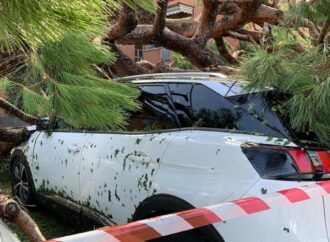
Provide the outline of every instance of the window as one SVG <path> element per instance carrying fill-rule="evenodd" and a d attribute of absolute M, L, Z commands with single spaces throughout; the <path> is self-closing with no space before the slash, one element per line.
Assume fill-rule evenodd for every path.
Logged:
<path fill-rule="evenodd" d="M 216 128 L 227 129 L 238 129 L 237 122 L 241 117 L 241 114 L 234 111 L 232 104 L 220 95 L 212 90 L 203 85 L 198 84 L 193 86 L 191 97 L 192 99 L 192 109 L 193 117 L 195 124 L 193 125 L 200 127 Z"/>
<path fill-rule="evenodd" d="M 257 97 L 251 98 L 247 95 L 242 96 L 241 99 L 238 97 L 225 98 L 207 87 L 200 84 L 197 84 L 193 86 L 191 94 L 193 125 L 199 127 L 217 128 L 226 129 L 231 129 L 256 133 L 260 133 L 266 135 L 278 137 L 287 137 L 287 133 L 279 119 L 266 102 L 261 102 Z"/>
<path fill-rule="evenodd" d="M 250 130 L 257 129 L 257 131 L 262 133 L 271 134 L 275 136 L 288 136 L 288 130 L 280 119 L 278 114 L 272 110 L 273 108 L 264 93 L 260 92 L 258 93 L 254 93 L 236 96 L 230 97 L 229 98 L 232 102 L 239 106 L 239 109 L 244 110 L 245 115 L 242 118 L 242 123 L 244 120 L 244 126 L 246 130 Z"/>
<path fill-rule="evenodd" d="M 191 127 L 193 123 L 192 111 L 191 102 L 191 98 L 190 100 L 191 94 L 192 84 L 189 84 L 177 83 L 175 84 L 169 84 L 170 91 L 172 99 L 176 109 L 176 113 L 180 122 L 182 127 Z"/>
<path fill-rule="evenodd" d="M 139 99 L 142 104 L 142 108 L 140 112 L 133 114 L 130 119 L 126 130 L 132 131 L 151 130 L 160 130 L 167 129 L 178 128 L 178 124 L 176 120 L 175 112 L 171 106 L 164 86 L 160 85 L 148 85 L 140 87 L 141 91 L 141 95 Z"/>
<path fill-rule="evenodd" d="M 167 61 L 171 60 L 171 51 L 165 48 L 162 48 L 162 61 Z"/>
<path fill-rule="evenodd" d="M 141 45 L 135 45 L 135 62 L 139 62 L 139 61 L 143 60 L 143 46 Z"/>

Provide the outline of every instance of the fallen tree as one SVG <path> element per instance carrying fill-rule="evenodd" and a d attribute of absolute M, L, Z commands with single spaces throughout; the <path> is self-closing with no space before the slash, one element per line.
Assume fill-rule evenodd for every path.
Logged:
<path fill-rule="evenodd" d="M 166 48 L 182 55 L 190 62 L 202 71 L 209 70 L 220 72 L 229 75 L 236 73 L 236 68 L 240 61 L 230 53 L 224 42 L 224 37 L 229 37 L 244 42 L 248 42 L 257 45 L 263 45 L 265 40 L 269 34 L 268 26 L 283 24 L 288 21 L 292 22 L 291 15 L 280 10 L 280 1 L 274 1 L 271 3 L 263 2 L 259 0 L 204 0 L 202 6 L 202 12 L 198 19 L 190 18 L 172 19 L 166 18 L 166 10 L 168 6 L 168 0 L 160 0 L 158 3 L 158 9 L 156 13 L 147 12 L 141 9 L 137 11 L 131 9 L 121 0 L 122 7 L 116 18 L 112 19 L 113 26 L 108 33 L 105 39 L 115 52 L 117 56 L 117 61 L 111 67 L 112 71 L 118 75 L 123 76 L 159 72 L 159 68 L 150 69 L 140 65 L 126 56 L 116 45 L 133 45 L 137 44 L 144 45 L 151 44 Z M 325 32 L 329 31 L 328 20 L 323 23 L 317 24 L 302 16 L 299 16 L 300 20 L 295 22 L 299 25 L 292 26 L 293 29 L 304 28 L 304 32 L 311 33 L 314 43 L 323 43 L 326 36 Z M 219 53 L 216 54 L 205 46 L 209 40 L 215 40 Z M 164 68 L 160 71 L 167 72 L 172 72 L 171 68 Z M 294 48 L 299 51 L 303 50 L 303 46 L 295 46 Z"/>
<path fill-rule="evenodd" d="M 134 11 L 122 2 L 122 8 L 118 15 L 118 18 L 113 20 L 113 26 L 107 34 L 106 40 L 113 48 L 117 55 L 117 61 L 111 66 L 113 71 L 120 75 L 126 75 L 139 74 L 159 71 L 155 68 L 155 70 L 145 69 L 138 64 L 131 60 L 118 48 L 114 45 L 154 44 L 166 48 L 182 55 L 189 61 L 201 70 L 215 70 L 227 74 L 232 74 L 237 71 L 228 65 L 232 64 L 236 65 L 240 63 L 230 54 L 225 45 L 223 39 L 225 37 L 231 37 L 238 40 L 251 42 L 255 44 L 261 44 L 261 39 L 264 34 L 262 28 L 265 23 L 277 25 L 284 21 L 285 15 L 275 4 L 268 6 L 264 4 L 259 0 L 224 0 L 220 1 L 212 0 L 204 0 L 201 16 L 197 19 L 190 18 L 176 19 L 170 19 L 166 18 L 166 11 L 168 4 L 168 0 L 158 2 L 158 11 L 154 14 L 142 10 L 138 11 Z M 216 41 L 219 53 L 227 61 L 224 61 L 217 55 L 205 47 L 210 38 Z M 248 24 L 260 26 L 259 30 L 248 30 L 245 28 Z"/>
<path fill-rule="evenodd" d="M 15 146 L 25 141 L 30 137 L 30 133 L 28 129 L 24 127 L 20 128 L 15 127 L 11 128 L 1 128 L 0 126 L 0 155 L 8 155 L 11 149 Z M 38 118 L 28 114 L 24 112 L 6 100 L 2 98 L 0 98 L 0 108 L 2 108 L 11 114 L 23 121 L 30 124 L 36 124 L 40 121 L 39 120 Z"/>
<path fill-rule="evenodd" d="M 15 223 L 28 237 L 31 242 L 40 242 L 45 241 L 45 239 L 38 227 L 36 223 L 33 220 L 20 206 L 15 200 L 9 198 L 8 196 L 0 194 L 0 217 L 4 218 L 11 222 Z"/>

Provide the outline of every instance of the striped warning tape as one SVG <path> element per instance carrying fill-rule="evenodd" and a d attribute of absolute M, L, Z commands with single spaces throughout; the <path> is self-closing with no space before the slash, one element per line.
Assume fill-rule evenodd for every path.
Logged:
<path fill-rule="evenodd" d="M 223 221 L 227 221 L 233 219 L 268 210 L 322 196 L 326 194 L 330 194 L 330 181 L 316 183 L 312 185 L 289 189 L 266 195 L 245 198 L 226 203 L 219 204 L 202 208 L 193 209 L 176 213 L 143 220 L 123 225 L 110 227 L 106 227 L 93 231 L 47 241 L 50 242 L 85 242 L 89 241 L 98 242 L 139 242 L 157 238 L 193 229 Z"/>

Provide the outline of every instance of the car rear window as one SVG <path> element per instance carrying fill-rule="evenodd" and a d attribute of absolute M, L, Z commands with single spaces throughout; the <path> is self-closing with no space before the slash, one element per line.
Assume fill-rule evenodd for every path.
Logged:
<path fill-rule="evenodd" d="M 277 94 L 273 91 L 266 92 L 259 92 L 243 95 L 230 97 L 226 98 L 233 102 L 237 105 L 246 110 L 252 115 L 256 114 L 266 120 L 269 124 L 273 125 L 274 124 L 278 127 L 283 126 L 282 130 L 284 131 L 287 138 L 292 140 L 297 141 L 302 145 L 309 147 L 325 147 L 321 143 L 317 137 L 315 133 L 307 130 L 306 131 L 296 130 L 290 125 L 290 121 L 289 116 L 286 111 L 282 108 L 280 104 L 288 98 L 284 95 Z M 280 122 L 280 124 L 276 122 Z M 278 124 L 273 123 L 275 122 Z"/>
<path fill-rule="evenodd" d="M 261 99 L 249 95 L 233 96 L 225 98 L 214 91 L 203 85 L 193 85 L 191 96 L 192 108 L 192 113 L 194 125 L 198 127 L 202 127 L 228 129 L 237 130 L 245 132 L 260 133 L 260 134 L 283 138 L 288 136 L 288 132 L 276 113 L 274 113 L 269 105 Z"/>

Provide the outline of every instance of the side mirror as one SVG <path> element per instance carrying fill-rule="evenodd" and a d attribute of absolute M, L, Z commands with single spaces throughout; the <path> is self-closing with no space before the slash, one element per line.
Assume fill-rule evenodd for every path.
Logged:
<path fill-rule="evenodd" d="M 40 120 L 37 125 L 37 129 L 42 130 L 48 130 L 50 126 L 50 121 L 48 117 L 47 117 L 40 119 Z"/>

